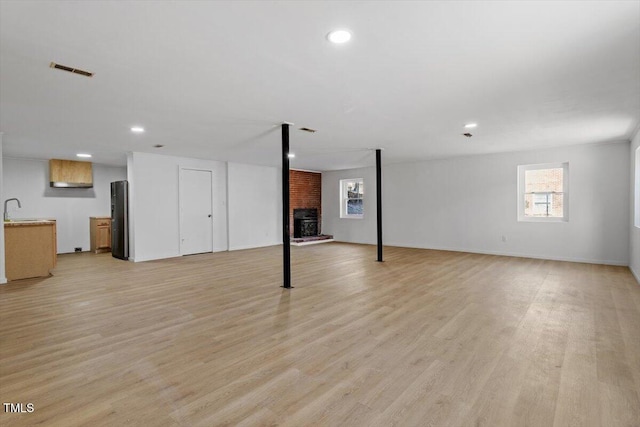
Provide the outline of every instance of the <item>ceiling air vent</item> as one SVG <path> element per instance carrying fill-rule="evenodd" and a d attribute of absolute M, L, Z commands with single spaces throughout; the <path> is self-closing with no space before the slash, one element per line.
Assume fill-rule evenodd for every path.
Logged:
<path fill-rule="evenodd" d="M 299 130 L 307 132 L 314 133 L 316 132 L 316 130 L 304 127 L 300 128 Z"/>
<path fill-rule="evenodd" d="M 87 71 L 55 63 L 56 62 L 51 62 L 50 65 L 51 68 L 59 69 L 65 71 L 81 75 L 88 77 L 93 77 L 94 73 Z"/>

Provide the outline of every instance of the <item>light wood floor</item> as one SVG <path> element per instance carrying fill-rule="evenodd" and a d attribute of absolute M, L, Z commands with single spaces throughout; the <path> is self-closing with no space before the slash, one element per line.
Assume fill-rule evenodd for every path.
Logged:
<path fill-rule="evenodd" d="M 136 264 L 115 260 L 108 254 L 72 254 L 60 256 L 54 277 L 0 285 L 0 402 L 34 403 L 34 413 L 14 414 L 0 413 L 0 425 L 111 426 L 317 425 L 338 426 L 640 426 L 640 289 L 627 268 L 415 249 L 385 248 L 386 263 L 375 263 L 375 247 L 334 243 L 292 248 L 294 290 L 281 290 L 281 247 L 195 256 Z"/>

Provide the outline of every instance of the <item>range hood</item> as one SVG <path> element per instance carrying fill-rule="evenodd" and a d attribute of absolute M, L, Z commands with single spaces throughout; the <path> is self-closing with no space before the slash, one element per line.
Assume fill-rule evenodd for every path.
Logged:
<path fill-rule="evenodd" d="M 86 162 L 66 160 L 52 159 L 49 161 L 50 175 L 50 186 L 58 188 L 93 188 L 92 166 L 92 162 Z"/>

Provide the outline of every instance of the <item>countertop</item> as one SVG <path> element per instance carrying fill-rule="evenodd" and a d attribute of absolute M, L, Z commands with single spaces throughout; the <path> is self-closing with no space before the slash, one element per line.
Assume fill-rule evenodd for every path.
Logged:
<path fill-rule="evenodd" d="M 49 225 L 55 225 L 57 220 L 51 219 L 14 219 L 16 220 L 5 221 L 4 224 L 5 227 L 21 227 L 28 226 Z"/>

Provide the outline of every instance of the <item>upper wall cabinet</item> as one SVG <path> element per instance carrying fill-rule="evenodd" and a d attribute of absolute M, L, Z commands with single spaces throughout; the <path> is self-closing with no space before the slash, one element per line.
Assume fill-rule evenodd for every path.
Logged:
<path fill-rule="evenodd" d="M 49 162 L 50 172 L 50 187 L 69 188 L 93 188 L 92 163 L 66 160 L 51 159 Z"/>

